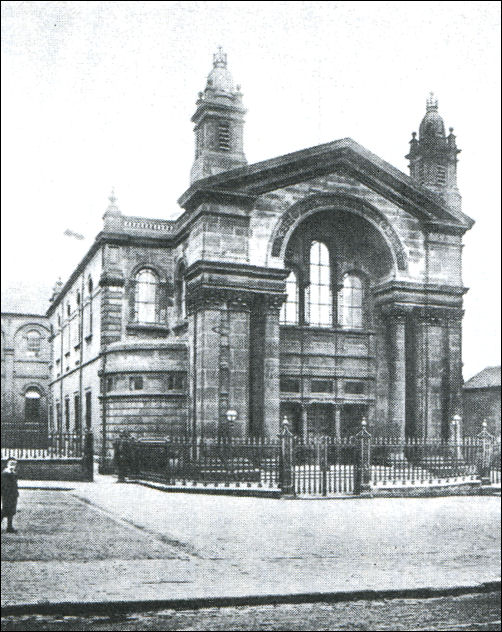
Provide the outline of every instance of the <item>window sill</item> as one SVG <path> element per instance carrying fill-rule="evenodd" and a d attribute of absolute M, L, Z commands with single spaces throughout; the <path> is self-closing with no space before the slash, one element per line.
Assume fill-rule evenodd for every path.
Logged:
<path fill-rule="evenodd" d="M 126 327 L 126 331 L 150 332 L 163 333 L 167 335 L 170 330 L 167 325 L 152 323 L 129 323 Z"/>
<path fill-rule="evenodd" d="M 280 323 L 280 328 L 291 329 L 304 330 L 320 332 L 358 334 L 364 335 L 368 334 L 372 334 L 376 333 L 376 330 L 368 327 L 358 328 L 350 328 L 326 326 L 327 327 L 321 326 L 312 325 L 284 324 Z"/>

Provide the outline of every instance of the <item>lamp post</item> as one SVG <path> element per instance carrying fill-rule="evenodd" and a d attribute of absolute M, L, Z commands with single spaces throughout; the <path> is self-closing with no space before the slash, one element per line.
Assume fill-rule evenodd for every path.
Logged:
<path fill-rule="evenodd" d="M 237 410 L 231 408 L 226 411 L 226 418 L 228 423 L 227 426 L 227 435 L 232 438 L 233 425 L 237 418 L 238 418 L 238 414 Z"/>

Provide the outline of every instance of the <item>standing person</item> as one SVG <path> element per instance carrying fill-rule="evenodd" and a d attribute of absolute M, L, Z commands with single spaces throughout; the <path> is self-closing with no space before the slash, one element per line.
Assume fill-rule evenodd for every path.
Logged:
<path fill-rule="evenodd" d="M 13 517 L 16 512 L 18 496 L 18 477 L 16 472 L 17 462 L 16 458 L 8 458 L 5 470 L 1 473 L 1 501 L 2 505 L 1 510 L 1 517 L 2 523 L 5 516 L 7 519 L 7 533 L 16 533 L 16 531 L 13 527 Z"/>

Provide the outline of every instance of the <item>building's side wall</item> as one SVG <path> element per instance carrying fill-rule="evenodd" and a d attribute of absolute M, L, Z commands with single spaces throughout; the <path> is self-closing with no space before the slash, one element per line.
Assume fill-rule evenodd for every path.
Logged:
<path fill-rule="evenodd" d="M 50 371 L 51 415 L 50 424 L 52 429 L 62 432 L 80 433 L 89 430 L 94 431 L 95 445 L 99 442 L 100 422 L 100 381 L 99 374 L 101 362 L 101 289 L 100 280 L 102 269 L 102 250 L 98 249 L 64 292 L 56 297 L 57 303 L 49 313 L 52 334 L 51 343 L 52 354 Z"/>
<path fill-rule="evenodd" d="M 488 432 L 500 438 L 501 430 L 501 386 L 495 387 L 472 389 L 464 389 L 463 394 L 464 407 L 463 430 L 465 435 L 474 436 L 478 434 L 482 429 L 482 423 L 486 419 Z"/>

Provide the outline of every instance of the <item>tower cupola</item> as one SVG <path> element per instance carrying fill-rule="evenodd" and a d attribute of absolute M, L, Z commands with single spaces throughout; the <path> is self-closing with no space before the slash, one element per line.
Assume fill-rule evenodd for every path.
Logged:
<path fill-rule="evenodd" d="M 200 92 L 196 105 L 196 111 L 191 120 L 195 125 L 194 129 L 196 138 L 195 160 L 191 172 L 191 182 L 234 168 L 247 164 L 243 149 L 243 129 L 245 109 L 242 104 L 242 95 L 240 91 L 240 86 L 235 86 L 232 76 L 227 66 L 227 56 L 220 47 L 213 57 L 213 67 L 207 78 L 206 86 L 204 92 Z"/>
<path fill-rule="evenodd" d="M 457 187 L 457 156 L 460 151 L 456 145 L 456 138 L 453 132 L 453 128 L 448 129 L 450 133 L 446 137 L 444 121 L 438 111 L 438 100 L 431 91 L 426 103 L 426 112 L 420 124 L 419 131 L 419 138 L 413 131 L 409 152 L 406 157 L 409 161 L 410 175 L 413 180 L 420 184 L 441 195 L 447 204 L 460 210 L 461 197 Z"/>

